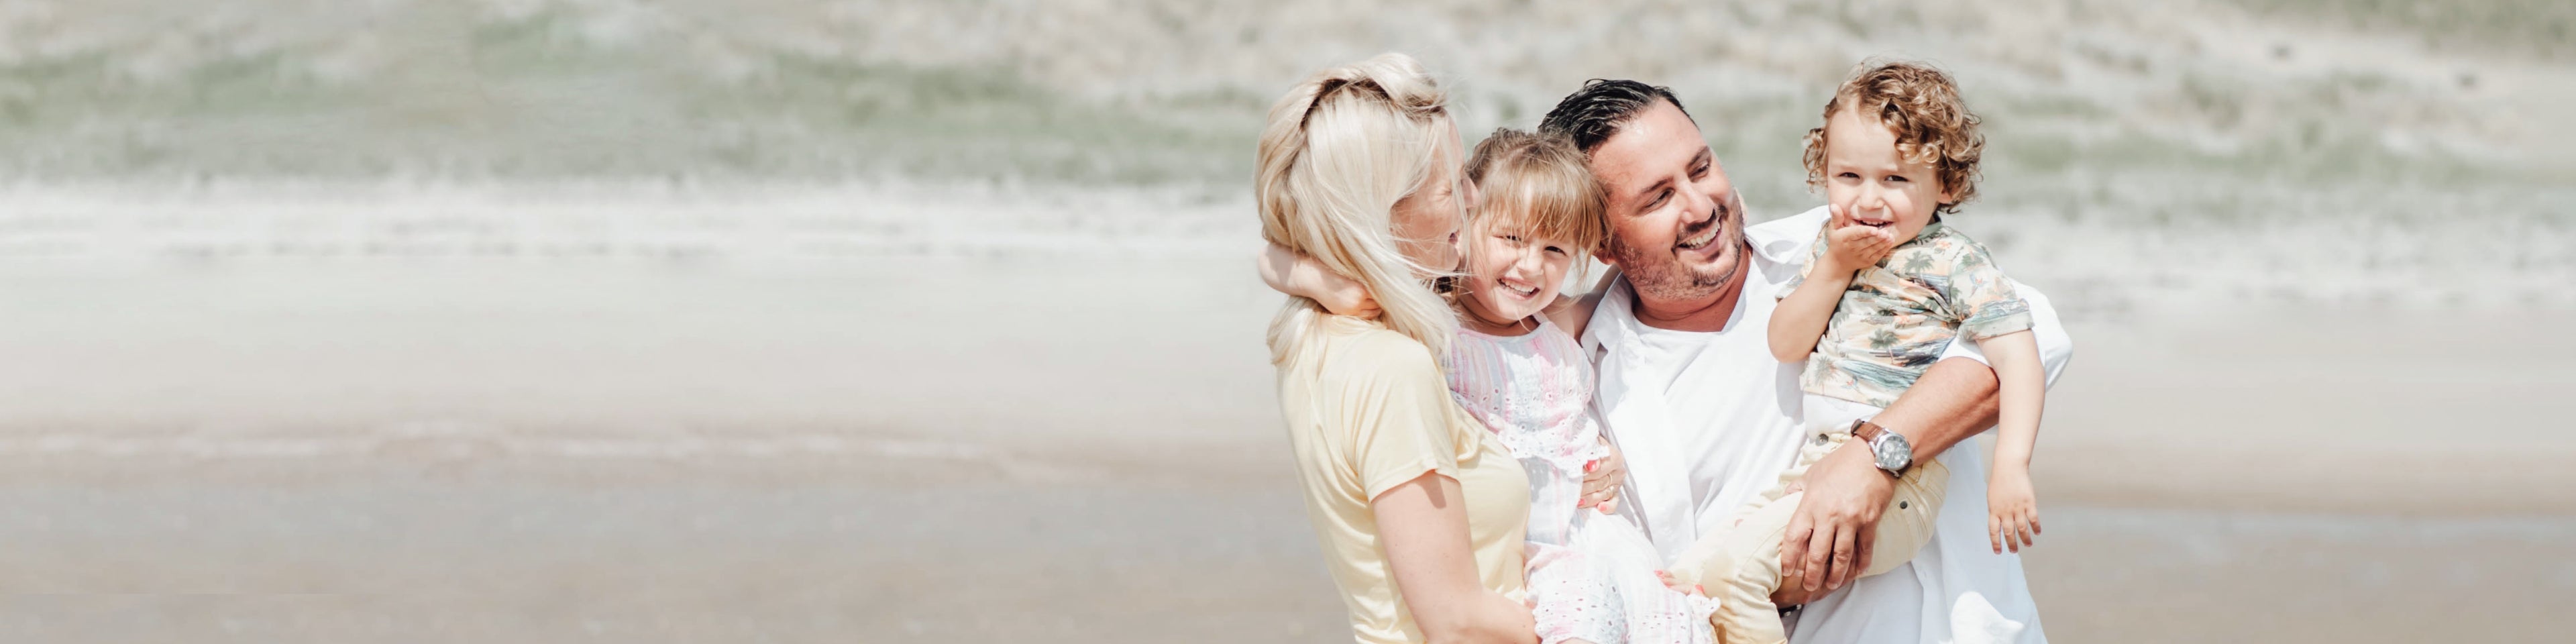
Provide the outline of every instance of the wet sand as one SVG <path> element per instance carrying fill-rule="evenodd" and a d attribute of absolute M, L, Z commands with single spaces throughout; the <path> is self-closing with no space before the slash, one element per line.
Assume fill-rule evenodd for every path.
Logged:
<path fill-rule="evenodd" d="M 0 356 L 0 534 L 1 638 L 28 641 L 1188 641 L 1342 641 L 1341 615 L 1282 461 L 1259 332 L 1274 303 L 1230 255 L 1158 259 L 1086 256 L 852 260 L 820 265 L 255 260 L 135 270 L 16 264 L 0 271 Z M 2173 318 L 2077 321 L 2079 357 L 2053 398 L 2039 470 L 2049 539 L 2025 559 L 2050 633 L 2057 641 L 2548 641 L 2572 624 L 2562 605 L 2576 593 L 2574 474 L 2551 459 L 2576 452 L 2576 439 L 2540 424 L 2570 379 L 2553 347 L 2523 343 L 2568 315 L 2248 311 L 2224 324 Z"/>

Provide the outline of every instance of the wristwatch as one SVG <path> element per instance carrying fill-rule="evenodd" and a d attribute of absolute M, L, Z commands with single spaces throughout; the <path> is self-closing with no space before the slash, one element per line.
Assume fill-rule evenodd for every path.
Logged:
<path fill-rule="evenodd" d="M 1876 466 L 1892 476 L 1900 476 L 1911 465 L 1912 447 L 1905 437 L 1873 423 L 1868 419 L 1855 420 L 1851 430 L 1852 435 L 1866 443 L 1875 461 Z"/>

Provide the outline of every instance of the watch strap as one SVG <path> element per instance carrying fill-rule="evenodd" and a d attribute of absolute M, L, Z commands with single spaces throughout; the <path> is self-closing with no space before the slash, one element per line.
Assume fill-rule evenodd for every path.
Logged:
<path fill-rule="evenodd" d="M 1873 442 L 1887 431 L 1882 427 L 1877 425 L 1866 419 L 1854 420 L 1851 432 L 1855 438 L 1864 442 Z"/>

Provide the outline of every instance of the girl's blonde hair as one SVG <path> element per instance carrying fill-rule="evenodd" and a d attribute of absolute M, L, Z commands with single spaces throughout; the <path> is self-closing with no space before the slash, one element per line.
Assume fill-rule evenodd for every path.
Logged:
<path fill-rule="evenodd" d="M 1580 268 L 1589 269 L 1587 259 L 1607 240 L 1604 191 L 1588 167 L 1585 155 L 1566 137 L 1505 128 L 1496 130 L 1476 147 L 1466 167 L 1467 178 L 1477 185 L 1482 201 L 1474 210 L 1467 227 L 1478 234 L 1512 230 L 1524 237 L 1552 240 L 1566 246 Z M 1483 244 L 1471 243 L 1464 245 L 1471 254 Z"/>
<path fill-rule="evenodd" d="M 1255 189 L 1265 239 L 1312 258 L 1334 273 L 1361 283 L 1379 304 L 1385 325 L 1426 345 L 1435 356 L 1444 355 L 1455 324 L 1453 313 L 1420 276 L 1447 273 L 1414 263 L 1401 252 L 1393 230 L 1393 212 L 1397 204 L 1424 187 L 1451 129 L 1444 92 L 1413 58 L 1391 53 L 1315 73 L 1274 104 L 1258 144 Z M 1292 296 L 1272 323 L 1267 336 L 1274 364 L 1285 364 L 1306 348 L 1305 338 L 1329 314 L 1312 299 Z"/>

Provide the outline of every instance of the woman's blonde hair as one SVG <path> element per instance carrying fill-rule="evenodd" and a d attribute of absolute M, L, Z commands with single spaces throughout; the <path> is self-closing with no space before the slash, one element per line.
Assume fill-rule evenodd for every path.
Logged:
<path fill-rule="evenodd" d="M 1588 268 L 1587 259 L 1607 240 L 1603 189 L 1588 167 L 1585 155 L 1566 137 L 1505 128 L 1496 130 L 1476 147 L 1465 169 L 1467 178 L 1476 184 L 1482 200 L 1471 216 L 1468 229 L 1482 235 L 1507 230 L 1528 237 L 1548 239 L 1564 245 L 1579 267 Z M 1484 244 L 1470 243 L 1464 245 L 1471 255 Z"/>
<path fill-rule="evenodd" d="M 1421 267 L 1403 254 L 1393 231 L 1393 212 L 1398 203 L 1422 189 L 1451 130 L 1444 92 L 1413 58 L 1391 52 L 1357 63 L 1322 70 L 1299 84 L 1273 106 L 1258 145 L 1255 190 L 1265 239 L 1312 258 L 1334 273 L 1362 284 L 1379 304 L 1385 325 L 1428 346 L 1435 356 L 1444 355 L 1455 324 L 1453 313 L 1420 276 L 1447 273 L 1446 267 Z M 1274 363 L 1285 364 L 1305 347 L 1304 339 L 1329 314 L 1312 299 L 1292 296 L 1272 323 L 1267 337 Z"/>

